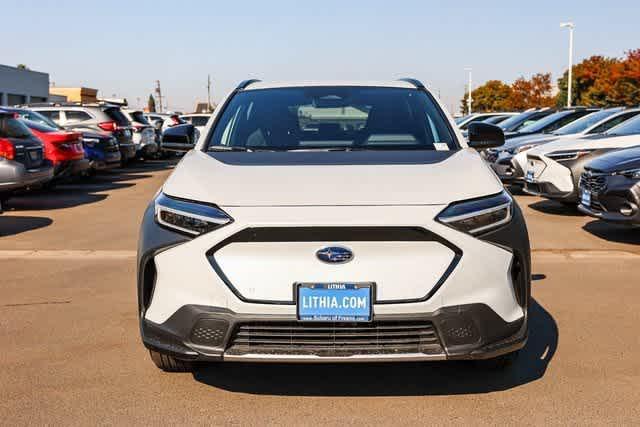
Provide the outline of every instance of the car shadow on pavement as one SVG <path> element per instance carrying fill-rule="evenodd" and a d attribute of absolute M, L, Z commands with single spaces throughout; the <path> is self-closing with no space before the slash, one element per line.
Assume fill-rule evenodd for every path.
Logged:
<path fill-rule="evenodd" d="M 0 237 L 4 237 L 14 235 L 48 226 L 52 224 L 53 220 L 47 217 L 25 216 L 16 216 L 0 215 Z"/>
<path fill-rule="evenodd" d="M 490 371 L 473 362 L 462 361 L 450 362 L 351 364 L 240 364 L 231 363 L 204 366 L 194 372 L 194 378 L 198 381 L 211 386 L 234 392 L 267 395 L 330 396 L 407 396 L 472 394 L 493 392 L 510 389 L 536 380 L 544 376 L 548 365 L 555 353 L 558 343 L 558 330 L 555 319 L 534 300 L 529 312 L 530 334 L 527 344 L 514 364 L 503 371 Z"/>
<path fill-rule="evenodd" d="M 528 207 L 542 213 L 546 214 L 566 216 L 583 216 L 585 215 L 578 211 L 577 206 L 578 205 L 570 204 L 565 205 L 559 202 L 551 200 L 542 200 L 528 205 Z"/>
<path fill-rule="evenodd" d="M 628 226 L 618 224 L 614 224 L 598 220 L 594 220 L 584 225 L 583 229 L 593 235 L 601 239 L 612 242 L 640 245 L 640 228 L 635 228 Z"/>

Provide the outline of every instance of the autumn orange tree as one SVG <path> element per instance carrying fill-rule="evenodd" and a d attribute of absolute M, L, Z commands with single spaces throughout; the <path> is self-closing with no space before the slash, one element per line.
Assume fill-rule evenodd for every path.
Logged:
<path fill-rule="evenodd" d="M 573 67 L 572 104 L 590 106 L 632 106 L 640 104 L 640 49 L 635 49 L 627 52 L 623 58 L 611 58 L 597 55 L 586 59 Z M 558 106 L 566 105 L 567 99 L 567 87 L 568 72 L 565 72 L 562 78 L 558 79 Z"/>
<path fill-rule="evenodd" d="M 472 93 L 472 109 L 476 111 L 491 112 L 497 111 L 524 110 L 533 107 L 542 107 L 555 105 L 556 99 L 552 94 L 551 73 L 539 73 L 534 75 L 529 79 L 521 77 L 515 81 L 512 85 L 508 85 L 498 80 L 491 80 L 473 90 Z M 461 101 L 461 112 L 465 113 L 467 106 L 467 92 Z"/>

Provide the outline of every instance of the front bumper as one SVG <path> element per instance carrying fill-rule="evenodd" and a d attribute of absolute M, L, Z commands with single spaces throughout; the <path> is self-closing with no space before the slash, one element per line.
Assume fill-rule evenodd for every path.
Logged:
<path fill-rule="evenodd" d="M 0 192 L 4 193 L 22 189 L 31 186 L 42 184 L 52 179 L 54 171 L 54 167 L 49 161 L 45 161 L 40 167 L 32 169 L 28 169 L 22 164 L 16 161 L 0 160 Z"/>
<path fill-rule="evenodd" d="M 618 175 L 607 176 L 602 190 L 591 194 L 591 203 L 587 206 L 581 203 L 578 207 L 580 211 L 588 215 L 605 221 L 630 225 L 640 225 L 640 181 L 631 179 Z M 629 212 L 629 214 L 622 214 L 622 210 Z"/>
<path fill-rule="evenodd" d="M 193 239 L 161 227 L 154 221 L 153 202 L 146 210 L 141 229 L 138 254 L 138 300 L 143 342 L 150 348 L 186 360 L 240 360 L 321 362 L 342 361 L 420 360 L 492 357 L 522 347 L 526 339 L 526 317 L 530 288 L 530 254 L 526 228 L 520 211 L 515 205 L 512 222 L 480 238 L 472 237 L 432 220 L 443 206 L 400 207 L 330 207 L 316 208 L 277 207 L 225 208 L 234 219 L 233 223 Z M 378 282 L 376 296 L 373 300 L 373 322 L 429 322 L 435 340 L 417 348 L 376 348 L 355 354 L 344 354 L 340 345 L 329 346 L 336 351 L 321 348 L 316 352 L 297 347 L 286 351 L 242 351 L 230 344 L 237 327 L 253 322 L 265 323 L 266 327 L 279 322 L 304 326 L 310 323 L 298 323 L 292 285 L 296 281 L 336 282 L 355 280 Z M 349 245 L 358 254 L 356 260 L 342 267 L 323 265 L 312 255 L 320 246 L 333 243 Z M 213 331 L 202 332 L 197 340 L 194 331 L 201 320 L 226 322 L 224 333 Z M 202 345 L 202 337 L 217 337 L 220 341 L 213 345 Z M 452 262 L 445 247 L 455 247 L 457 251 Z M 422 253 L 422 261 L 417 266 L 410 257 Z M 411 261 L 403 267 L 396 263 L 404 259 Z M 385 218 L 385 227 L 380 227 L 380 218 Z"/>
<path fill-rule="evenodd" d="M 444 307 L 432 313 L 418 313 L 411 315 L 379 315 L 370 324 L 348 323 L 305 324 L 297 321 L 295 316 L 280 316 L 239 314 L 223 308 L 188 305 L 182 307 L 161 325 L 147 320 L 141 320 L 142 338 L 146 348 L 184 360 L 203 361 L 283 362 L 364 362 L 487 359 L 520 349 L 525 345 L 527 338 L 527 315 L 513 322 L 506 322 L 485 304 L 472 304 L 462 306 Z M 359 335 L 355 336 L 353 330 L 359 330 Z"/>
<path fill-rule="evenodd" d="M 522 185 L 524 181 L 524 174 L 523 170 L 515 160 L 516 157 L 510 156 L 500 158 L 495 162 L 490 164 L 492 168 L 502 182 L 509 185 Z"/>

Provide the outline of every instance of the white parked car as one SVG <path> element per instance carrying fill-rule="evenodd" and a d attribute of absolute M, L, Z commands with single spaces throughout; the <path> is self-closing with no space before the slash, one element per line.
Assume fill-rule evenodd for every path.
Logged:
<path fill-rule="evenodd" d="M 156 133 L 154 127 L 147 120 L 142 110 L 136 110 L 122 109 L 123 114 L 128 118 L 132 125 L 133 131 L 132 138 L 136 148 L 136 153 L 138 157 L 147 158 L 154 155 L 159 149 L 156 139 Z"/>
<path fill-rule="evenodd" d="M 490 150 L 485 157 L 489 160 L 493 159 L 492 166 L 504 184 L 516 184 L 522 186 L 524 182 L 524 171 L 526 167 L 528 151 L 543 144 L 564 139 L 574 139 L 603 133 L 640 114 L 640 108 L 625 109 L 620 107 L 593 112 L 574 121 L 549 134 L 538 134 L 512 139 L 500 149 Z"/>
<path fill-rule="evenodd" d="M 640 115 L 626 121 L 604 133 L 575 139 L 571 138 L 551 142 L 532 149 L 527 152 L 527 160 L 524 172 L 525 180 L 524 190 L 528 193 L 560 201 L 569 204 L 576 204 L 579 200 L 579 180 L 587 163 L 612 150 L 640 145 Z"/>
<path fill-rule="evenodd" d="M 190 114 L 181 115 L 180 118 L 185 121 L 195 126 L 197 130 L 201 133 L 203 132 L 204 128 L 207 124 L 211 114 L 201 113 L 194 113 Z"/>
<path fill-rule="evenodd" d="M 471 124 L 468 144 L 440 104 L 420 82 L 411 79 L 393 82 L 272 84 L 250 80 L 239 85 L 214 114 L 215 127 L 186 154 L 146 209 L 140 232 L 138 260 L 138 293 L 142 339 L 157 366 L 168 371 L 188 370 L 194 361 L 323 362 L 491 359 L 491 365 L 504 366 L 526 342 L 530 288 L 530 251 L 526 226 L 519 207 L 476 151 L 504 143 L 503 131 L 496 126 L 482 123 Z"/>

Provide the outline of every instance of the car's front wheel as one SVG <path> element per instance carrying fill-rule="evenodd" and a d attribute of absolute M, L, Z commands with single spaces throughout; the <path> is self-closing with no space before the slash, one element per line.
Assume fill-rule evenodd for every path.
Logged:
<path fill-rule="evenodd" d="M 149 350 L 152 361 L 154 362 L 156 366 L 166 372 L 191 372 L 193 369 L 193 363 L 186 361 L 180 360 L 168 355 L 162 354 L 153 350 Z"/>

